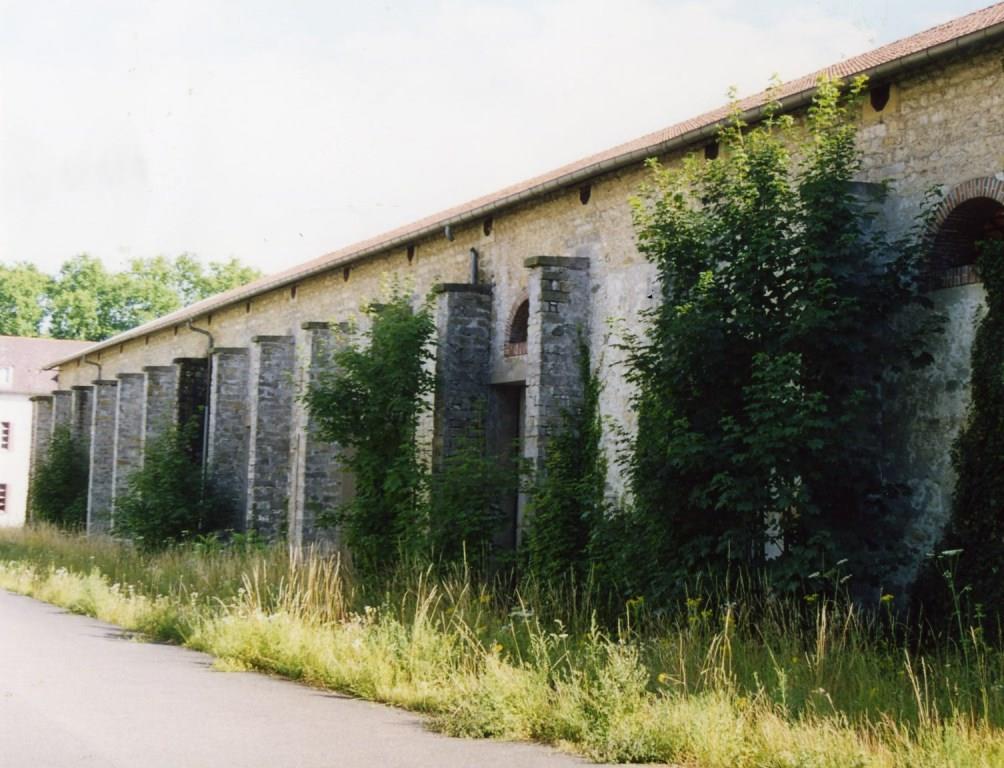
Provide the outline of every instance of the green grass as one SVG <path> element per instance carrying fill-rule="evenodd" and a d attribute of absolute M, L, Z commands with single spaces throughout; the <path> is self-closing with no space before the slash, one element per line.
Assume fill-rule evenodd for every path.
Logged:
<path fill-rule="evenodd" d="M 806 604 L 750 597 L 761 592 L 739 584 L 727 588 L 731 603 L 715 588 L 684 603 L 674 615 L 655 614 L 635 600 L 620 615 L 575 585 L 546 588 L 528 584 L 516 596 L 503 584 L 479 586 L 461 572 L 435 578 L 431 571 L 406 567 L 381 586 L 358 584 L 334 560 L 311 553 L 292 557 L 285 548 L 191 546 L 148 555 L 109 540 L 85 539 L 41 528 L 0 533 L 0 585 L 136 631 L 212 653 L 220 669 L 257 669 L 429 714 L 434 727 L 453 735 L 533 740 L 553 744 L 599 761 L 664 762 L 712 768 L 821 766 L 903 767 L 1004 765 L 1004 654 L 974 632 L 936 644 L 895 638 L 886 621 L 824 598 Z M 612 632 L 601 629 L 595 616 L 611 616 Z"/>

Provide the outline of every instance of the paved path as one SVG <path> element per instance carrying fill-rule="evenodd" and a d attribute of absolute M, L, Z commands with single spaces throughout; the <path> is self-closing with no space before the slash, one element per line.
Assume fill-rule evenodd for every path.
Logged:
<path fill-rule="evenodd" d="M 219 673 L 210 669 L 211 657 L 178 647 L 130 641 L 116 627 L 65 612 L 53 606 L 0 590 L 0 767 L 5 768 L 202 768 L 270 768 L 450 766 L 553 768 L 586 765 L 571 757 L 534 745 L 447 738 L 424 730 L 421 719 L 408 713 L 252 673 Z"/>

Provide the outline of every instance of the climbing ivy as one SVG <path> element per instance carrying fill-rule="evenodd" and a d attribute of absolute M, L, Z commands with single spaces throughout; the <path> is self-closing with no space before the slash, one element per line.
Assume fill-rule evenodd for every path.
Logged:
<path fill-rule="evenodd" d="M 597 562 L 597 556 L 606 543 L 602 534 L 606 509 L 604 501 L 607 464 L 601 447 L 602 425 L 599 409 L 600 382 L 591 368 L 588 348 L 585 343 L 580 345 L 579 364 L 584 390 L 581 402 L 564 412 L 561 426 L 548 442 L 543 467 L 533 481 L 526 536 L 526 558 L 528 571 L 545 583 L 571 577 L 581 582 Z"/>
<path fill-rule="evenodd" d="M 59 426 L 54 429 L 46 454 L 34 469 L 29 486 L 28 517 L 31 522 L 44 522 L 68 529 L 81 529 L 86 523 L 89 469 L 87 455 L 82 445 L 73 436 L 68 427 Z"/>
<path fill-rule="evenodd" d="M 340 526 L 357 568 L 370 573 L 388 570 L 402 554 L 413 554 L 424 545 L 428 470 L 420 457 L 416 437 L 420 419 L 427 413 L 435 379 L 433 371 L 435 323 L 428 305 L 414 309 L 408 296 L 396 286 L 386 302 L 365 307 L 370 323 L 361 340 L 334 353 L 330 371 L 319 376 L 306 395 L 306 404 L 319 425 L 322 437 L 343 447 L 343 462 L 355 477 L 355 496 L 350 502 L 327 515 L 327 522 Z"/>
<path fill-rule="evenodd" d="M 635 500 L 632 516 L 635 580 L 639 592 L 673 594 L 694 573 L 738 565 L 772 568 L 775 584 L 794 588 L 808 574 L 839 557 L 848 557 L 859 581 L 891 554 L 898 491 L 880 477 L 880 386 L 888 372 L 924 362 L 923 341 L 931 322 L 898 323 L 906 306 L 926 306 L 919 279 L 923 251 L 920 225 L 901 239 L 889 240 L 874 225 L 868 202 L 851 183 L 860 167 L 851 108 L 864 85 L 822 80 L 801 134 L 774 104 L 761 124 L 749 128 L 736 113 L 720 134 L 721 156 L 709 163 L 692 157 L 679 171 L 652 164 L 651 182 L 633 203 L 639 248 L 657 267 L 662 301 L 648 313 L 646 333 L 629 340 L 629 377 L 636 388 L 637 436 L 626 462 Z"/>
<path fill-rule="evenodd" d="M 1004 603 L 1004 241 L 990 241 L 980 245 L 978 268 L 986 291 L 987 311 L 978 322 L 971 358 L 971 376 L 972 398 L 966 422 L 953 447 L 952 460 L 958 478 L 954 494 L 951 518 L 939 552 L 961 550 L 951 576 L 957 589 L 966 591 L 965 606 L 942 606 L 947 613 L 963 608 L 976 611 L 978 606 L 1000 608 Z M 931 587 L 931 574 L 921 581 Z M 995 611 L 982 611 L 996 619 Z M 937 570 L 942 570 L 942 564 L 934 564 Z"/>

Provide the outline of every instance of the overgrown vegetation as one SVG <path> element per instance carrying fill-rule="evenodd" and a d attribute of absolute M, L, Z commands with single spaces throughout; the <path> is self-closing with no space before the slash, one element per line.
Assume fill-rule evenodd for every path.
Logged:
<path fill-rule="evenodd" d="M 580 345 L 579 364 L 583 390 L 582 400 L 564 413 L 561 426 L 548 442 L 542 472 L 531 481 L 532 498 L 527 516 L 526 549 L 527 569 L 541 583 L 558 582 L 569 577 L 583 583 L 597 567 L 601 577 L 612 577 L 609 558 L 606 521 L 609 511 L 605 503 L 606 461 L 601 449 L 602 426 L 599 404 L 601 385 L 591 366 L 588 348 L 584 343 Z"/>
<path fill-rule="evenodd" d="M 147 445 L 143 465 L 129 477 L 126 493 L 116 500 L 114 522 L 115 534 L 129 539 L 142 548 L 156 549 L 197 536 L 224 530 L 232 520 L 232 511 L 203 475 L 200 466 L 192 459 L 190 450 L 195 426 L 194 422 L 182 428 L 170 427 Z"/>
<path fill-rule="evenodd" d="M 987 295 L 987 311 L 978 324 L 971 357 L 971 377 L 972 397 L 967 420 L 953 447 L 952 458 L 957 477 L 951 516 L 939 552 L 961 551 L 961 557 L 934 561 L 919 585 L 927 591 L 947 567 L 962 592 L 941 603 L 938 619 L 943 623 L 960 610 L 966 610 L 971 621 L 984 623 L 994 631 L 997 641 L 1001 640 L 998 612 L 1004 603 L 1004 241 L 988 241 L 981 246 L 978 267 Z M 938 602 L 927 600 L 929 612 L 938 610 Z"/>
<path fill-rule="evenodd" d="M 370 573 L 391 568 L 402 554 L 415 555 L 426 529 L 422 513 L 427 491 L 428 470 L 422 462 L 416 437 L 419 420 L 426 411 L 436 380 L 433 372 L 435 323 L 427 306 L 415 310 L 404 292 L 395 288 L 387 302 L 366 307 L 370 322 L 361 343 L 349 343 L 333 354 L 332 367 L 305 396 L 308 407 L 317 418 L 323 437 L 343 447 L 343 462 L 355 479 L 355 497 L 345 506 L 334 511 L 330 522 L 339 526 L 357 567 Z"/>
<path fill-rule="evenodd" d="M 890 546 L 904 506 L 896 503 L 902 489 L 889 486 L 880 475 L 880 385 L 886 375 L 923 361 L 925 324 L 896 323 L 906 308 L 926 304 L 919 281 L 923 249 L 919 230 L 892 242 L 872 224 L 869 202 L 852 184 L 861 163 L 849 110 L 863 83 L 854 83 L 845 99 L 838 82 L 823 81 L 809 111 L 802 141 L 790 117 L 773 113 L 751 129 L 736 116 L 720 134 L 721 156 L 710 163 L 693 158 L 679 171 L 652 166 L 652 183 L 635 205 L 639 248 L 657 266 L 663 301 L 648 314 L 649 330 L 631 343 L 630 376 L 637 389 L 638 434 L 627 462 L 633 493 L 633 591 L 662 599 L 679 594 L 691 573 L 710 570 L 719 573 L 736 564 L 754 568 L 770 567 L 777 588 L 805 588 L 804 577 L 846 557 L 859 588 L 869 587 L 869 577 L 897 556 Z"/>
<path fill-rule="evenodd" d="M 88 459 L 83 447 L 68 427 L 58 426 L 54 429 L 46 454 L 34 469 L 30 481 L 28 501 L 28 518 L 33 522 L 47 523 L 69 530 L 82 528 L 86 524 L 89 472 Z"/>
<path fill-rule="evenodd" d="M 44 529 L 0 532 L 0 585 L 216 655 L 220 669 L 258 669 L 431 714 L 435 726 L 450 734 L 536 740 L 556 744 L 601 761 L 667 762 L 704 768 L 803 767 L 924 768 L 993 766 L 1004 760 L 1004 653 L 979 639 L 918 653 L 912 636 L 897 642 L 882 624 L 893 617 L 864 613 L 842 598 L 765 598 L 772 590 L 742 581 L 711 584 L 658 612 L 637 601 L 627 607 L 613 632 L 597 628 L 595 594 L 567 580 L 545 585 L 528 578 L 515 595 L 507 581 L 496 586 L 471 582 L 461 570 L 436 578 L 429 569 L 404 564 L 375 581 L 357 581 L 332 558 L 289 556 L 289 550 L 191 544 L 152 554 L 107 540 L 89 540 Z"/>

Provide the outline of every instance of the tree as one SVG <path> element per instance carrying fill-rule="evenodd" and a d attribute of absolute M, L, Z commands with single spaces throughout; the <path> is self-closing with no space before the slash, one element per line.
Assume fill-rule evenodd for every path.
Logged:
<path fill-rule="evenodd" d="M 9 266 L 0 265 L 0 335 L 27 336 L 38 336 L 41 332 L 46 309 L 43 298 L 46 294 L 50 279 L 31 264 L 23 263 L 16 263 Z"/>
<path fill-rule="evenodd" d="M 736 115 L 722 132 L 720 157 L 705 163 L 693 158 L 678 172 L 653 166 L 653 183 L 634 205 L 640 250 L 657 266 L 663 301 L 649 313 L 646 333 L 630 342 L 630 377 L 635 385 L 639 427 L 628 465 L 635 500 L 636 562 L 638 591 L 673 592 L 697 571 L 725 569 L 730 563 L 773 568 L 776 583 L 794 587 L 808 574 L 840 557 L 851 557 L 860 581 L 892 556 L 898 492 L 880 476 L 880 385 L 886 374 L 922 360 L 923 340 L 930 323 L 902 324 L 902 310 L 912 305 L 925 306 L 919 279 L 922 250 L 917 232 L 892 242 L 874 229 L 867 202 L 851 185 L 859 166 L 854 127 L 840 83 L 823 80 L 808 114 L 798 161 L 788 148 L 799 145 L 792 118 L 770 112 L 764 122 L 750 129 Z M 849 89 L 852 100 L 864 85 L 860 80 Z"/>
<path fill-rule="evenodd" d="M 419 455 L 416 437 L 420 417 L 427 412 L 435 381 L 433 372 L 435 323 L 427 306 L 414 310 L 407 295 L 396 289 L 385 304 L 373 304 L 365 310 L 372 320 L 362 344 L 351 344 L 334 354 L 332 371 L 321 376 L 306 395 L 306 404 L 319 424 L 322 437 L 339 445 L 345 452 L 343 460 L 355 479 L 356 493 L 349 505 L 334 511 L 329 521 L 341 526 L 355 562 L 362 570 L 372 573 L 390 569 L 403 551 L 424 548 L 427 525 L 425 521 L 428 474 Z"/>
<path fill-rule="evenodd" d="M 49 287 L 48 297 L 50 305 L 49 332 L 53 337 L 64 339 L 100 340 L 112 335 L 122 329 L 122 320 L 116 316 L 122 297 L 118 295 L 112 275 L 108 273 L 99 259 L 82 254 L 65 261 Z"/>
<path fill-rule="evenodd" d="M 98 258 L 83 254 L 65 261 L 55 278 L 34 289 L 33 307 L 46 307 L 48 314 L 38 321 L 38 326 L 56 338 L 100 340 L 125 331 L 201 299 L 243 284 L 258 277 L 260 273 L 234 259 L 222 262 L 210 262 L 208 268 L 188 253 L 172 259 L 163 256 L 131 260 L 124 271 L 110 273 Z M 24 290 L 19 295 L 29 296 L 29 290 Z"/>

